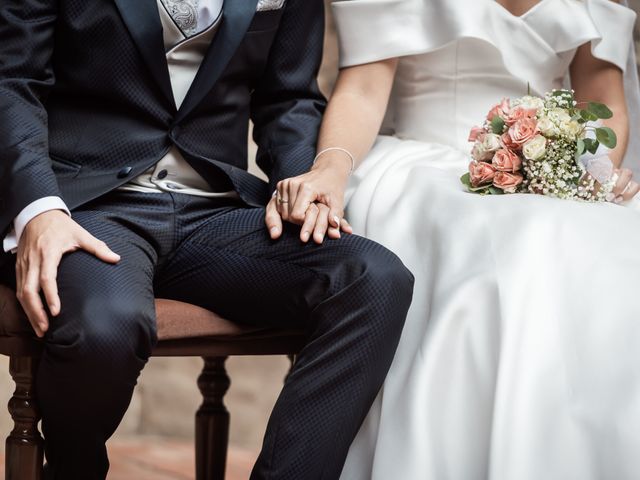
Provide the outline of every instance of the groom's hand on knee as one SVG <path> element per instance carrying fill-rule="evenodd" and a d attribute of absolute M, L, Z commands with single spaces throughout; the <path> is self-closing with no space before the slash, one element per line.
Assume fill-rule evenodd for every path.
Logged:
<path fill-rule="evenodd" d="M 109 249 L 105 243 L 98 240 L 73 220 L 64 211 L 52 210 L 43 213 L 32 219 L 25 228 L 19 242 L 16 263 L 16 274 L 17 296 L 37 335 L 41 338 L 49 327 L 48 317 L 41 300 L 40 291 L 44 294 L 51 315 L 56 316 L 60 313 L 61 305 L 58 293 L 56 277 L 59 264 L 64 254 L 82 249 L 108 263 L 117 263 L 121 258 Z"/>

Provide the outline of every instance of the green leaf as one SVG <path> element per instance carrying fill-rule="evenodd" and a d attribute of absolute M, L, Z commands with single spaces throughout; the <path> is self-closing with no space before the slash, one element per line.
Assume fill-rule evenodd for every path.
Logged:
<path fill-rule="evenodd" d="M 504 193 L 504 191 L 503 190 L 499 188 L 494 186 L 490 186 L 489 188 L 489 192 L 493 195 L 503 195 Z"/>
<path fill-rule="evenodd" d="M 504 131 L 505 123 L 503 119 L 496 115 L 491 121 L 491 126 L 493 133 L 500 135 L 505 132 Z"/>
<path fill-rule="evenodd" d="M 587 110 L 580 110 L 579 113 L 582 118 L 584 122 L 593 121 L 597 121 L 599 117 L 593 113 Z"/>
<path fill-rule="evenodd" d="M 585 150 L 590 153 L 595 154 L 599 147 L 600 143 L 596 140 L 589 138 L 584 138 L 583 141 L 585 145 Z"/>
<path fill-rule="evenodd" d="M 583 155 L 586 150 L 586 148 L 585 141 L 582 139 L 578 139 L 577 142 L 577 147 L 575 157 L 576 161 L 577 160 Z"/>
<path fill-rule="evenodd" d="M 460 179 L 463 184 L 469 188 L 472 188 L 470 177 L 470 173 L 468 171 L 467 173 L 463 175 Z"/>
<path fill-rule="evenodd" d="M 596 137 L 599 142 L 604 145 L 610 149 L 614 149 L 617 144 L 617 137 L 615 133 L 611 128 L 607 127 L 601 127 L 596 129 Z"/>
<path fill-rule="evenodd" d="M 593 102 L 589 102 L 587 108 L 589 112 L 601 119 L 609 119 L 613 117 L 613 113 L 606 105 L 599 103 Z"/>

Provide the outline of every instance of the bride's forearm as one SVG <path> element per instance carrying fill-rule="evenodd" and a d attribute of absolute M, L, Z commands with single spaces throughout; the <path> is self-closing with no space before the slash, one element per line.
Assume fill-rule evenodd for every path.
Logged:
<path fill-rule="evenodd" d="M 611 119 L 603 122 L 606 126 L 614 130 L 618 140 L 616 148 L 610 152 L 609 156 L 617 168 L 621 168 L 627 150 L 629 138 L 629 127 L 628 116 L 626 106 L 622 106 L 617 108 L 615 106 L 611 107 L 614 113 L 614 117 Z"/>
<path fill-rule="evenodd" d="M 318 141 L 318 153 L 327 149 L 338 148 L 347 150 L 354 158 L 355 167 L 370 150 L 380 129 L 386 110 L 398 61 L 394 59 L 345 69 L 341 71 L 323 121 Z M 348 173 L 351 169 L 351 160 L 342 150 L 328 150 L 318 158 L 317 166 L 331 165 L 343 169 Z"/>
<path fill-rule="evenodd" d="M 598 59 L 593 56 L 590 43 L 579 47 L 571 66 L 572 87 L 575 89 L 576 99 L 580 102 L 594 101 L 606 104 L 614 113 L 613 117 L 603 123 L 614 130 L 618 138 L 617 147 L 609 154 L 616 167 L 620 167 L 626 152 L 629 136 L 629 130 L 628 115 L 624 90 L 623 74 L 617 67 L 610 63 Z"/>

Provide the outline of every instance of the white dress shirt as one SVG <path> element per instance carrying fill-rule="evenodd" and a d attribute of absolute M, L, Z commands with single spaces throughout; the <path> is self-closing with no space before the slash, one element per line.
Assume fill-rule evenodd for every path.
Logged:
<path fill-rule="evenodd" d="M 167 10 L 177 0 L 157 0 L 160 16 L 163 26 L 163 36 L 175 102 L 178 107 L 182 103 L 203 59 L 209 45 L 215 37 L 221 17 L 223 0 L 197 0 L 198 14 L 197 26 L 193 35 L 189 37 L 180 29 Z M 224 196 L 236 196 L 235 192 L 212 192 L 206 181 L 187 163 L 175 146 L 154 167 L 120 188 L 126 190 L 150 192 L 170 191 L 194 195 L 215 197 Z M 44 197 L 33 202 L 23 209 L 14 220 L 12 231 L 4 238 L 3 247 L 5 252 L 15 252 L 25 227 L 35 217 L 47 211 L 61 210 L 70 215 L 70 211 L 62 199 L 58 197 Z"/>

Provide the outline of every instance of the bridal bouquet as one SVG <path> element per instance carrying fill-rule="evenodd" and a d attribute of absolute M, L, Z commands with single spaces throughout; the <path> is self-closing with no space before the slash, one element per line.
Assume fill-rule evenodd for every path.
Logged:
<path fill-rule="evenodd" d="M 546 94 L 544 98 L 528 96 L 513 100 L 504 99 L 490 110 L 483 127 L 473 127 L 468 140 L 474 143 L 469 171 L 461 179 L 469 191 L 482 194 L 527 193 L 540 194 L 565 199 L 573 199 L 585 201 L 604 201 L 609 199 L 615 183 L 612 161 L 606 156 L 588 158 L 583 156 L 587 153 L 595 154 L 601 143 L 610 149 L 615 148 L 617 141 L 614 131 L 608 127 L 593 126 L 592 122 L 613 117 L 611 110 L 605 105 L 591 102 L 583 109 L 579 109 L 572 90 L 555 90 Z"/>

